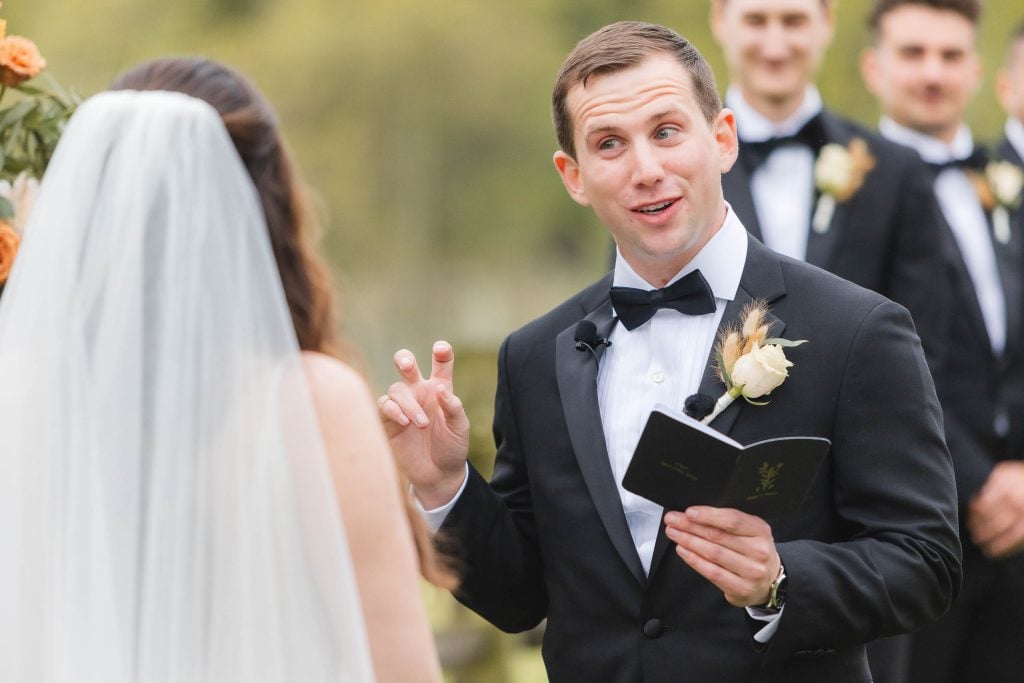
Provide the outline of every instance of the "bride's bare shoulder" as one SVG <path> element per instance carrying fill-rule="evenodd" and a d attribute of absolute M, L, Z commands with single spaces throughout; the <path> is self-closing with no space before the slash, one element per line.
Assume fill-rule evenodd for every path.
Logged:
<path fill-rule="evenodd" d="M 317 352 L 304 351 L 301 355 L 304 369 L 314 399 L 318 406 L 329 409 L 348 408 L 358 405 L 372 405 L 369 388 L 364 378 L 352 367 L 333 357 Z"/>

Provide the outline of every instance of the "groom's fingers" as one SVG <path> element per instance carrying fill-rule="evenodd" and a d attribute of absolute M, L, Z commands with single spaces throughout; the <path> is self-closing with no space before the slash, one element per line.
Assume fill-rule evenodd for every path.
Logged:
<path fill-rule="evenodd" d="M 451 392 L 450 386 L 442 383 L 435 383 L 435 388 L 438 404 L 450 429 L 455 432 L 463 431 L 468 428 L 468 420 L 462 402 L 456 395 Z"/>
<path fill-rule="evenodd" d="M 385 394 L 379 398 L 377 402 L 378 408 L 388 435 L 391 436 L 403 430 L 410 422 L 409 418 L 405 415 L 400 406 L 389 395 Z"/>
<path fill-rule="evenodd" d="M 760 562 L 770 560 L 774 553 L 774 543 L 770 526 L 761 518 L 732 509 L 700 506 L 690 508 L 685 512 L 668 512 L 665 517 L 667 527 L 705 539 Z"/>
<path fill-rule="evenodd" d="M 417 426 L 422 428 L 428 426 L 429 420 L 423 408 L 409 385 L 402 382 L 395 382 L 389 389 L 387 395 L 390 400 L 384 401 L 381 406 L 382 413 L 400 424 L 409 424 L 402 421 L 399 413 Z"/>
<path fill-rule="evenodd" d="M 423 380 L 414 355 L 412 352 L 406 349 L 401 349 L 395 353 L 393 358 L 395 366 L 403 380 L 409 384 L 415 384 Z"/>
<path fill-rule="evenodd" d="M 670 539 L 680 547 L 697 555 L 709 562 L 739 577 L 754 581 L 758 581 L 762 579 L 765 572 L 764 562 L 759 562 L 726 546 L 713 542 L 694 534 L 681 532 L 672 527 L 667 527 L 666 532 Z"/>
<path fill-rule="evenodd" d="M 755 594 L 760 592 L 752 582 L 735 574 L 694 552 L 681 546 L 676 545 L 676 554 L 693 569 L 720 590 L 729 603 L 738 607 L 743 607 L 762 603 L 761 596 Z"/>
<path fill-rule="evenodd" d="M 454 360 L 454 351 L 452 347 L 448 342 L 442 340 L 437 342 L 433 345 L 432 354 L 432 359 L 431 380 L 447 383 L 450 388 L 453 382 Z"/>

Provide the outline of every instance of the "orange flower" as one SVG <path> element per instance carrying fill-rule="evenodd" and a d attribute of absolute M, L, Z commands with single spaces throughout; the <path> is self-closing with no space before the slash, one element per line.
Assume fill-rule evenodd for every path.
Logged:
<path fill-rule="evenodd" d="M 0 221 L 0 284 L 4 283 L 7 279 L 10 273 L 17 252 L 20 244 L 20 238 L 16 232 L 8 225 L 6 221 Z"/>
<path fill-rule="evenodd" d="M 36 45 L 30 39 L 18 36 L 8 36 L 0 40 L 0 84 L 6 87 L 15 87 L 39 74 L 46 67 L 46 62 L 40 53 Z"/>

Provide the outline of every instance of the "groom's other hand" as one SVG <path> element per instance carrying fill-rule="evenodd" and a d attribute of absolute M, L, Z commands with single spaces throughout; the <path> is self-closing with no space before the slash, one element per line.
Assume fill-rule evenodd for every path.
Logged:
<path fill-rule="evenodd" d="M 721 590 L 729 603 L 738 607 L 763 605 L 768 602 L 770 586 L 779 574 L 781 561 L 775 546 L 770 525 L 761 518 L 732 509 L 703 506 L 693 506 L 682 512 L 669 512 L 665 515 L 666 535 L 676 546 L 676 552 L 687 564 Z"/>
<path fill-rule="evenodd" d="M 453 390 L 454 351 L 448 342 L 438 341 L 433 346 L 430 378 L 423 377 L 412 352 L 404 349 L 395 353 L 394 362 L 401 379 L 390 386 L 388 393 L 378 398 L 378 406 L 390 444 L 399 467 L 412 484 L 416 496 L 425 509 L 438 508 L 450 502 L 459 490 L 465 478 L 468 449 L 469 422 L 461 402 Z"/>

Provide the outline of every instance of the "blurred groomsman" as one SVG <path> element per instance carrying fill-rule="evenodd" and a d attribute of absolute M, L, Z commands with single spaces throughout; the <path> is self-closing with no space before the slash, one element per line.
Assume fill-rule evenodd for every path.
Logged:
<path fill-rule="evenodd" d="M 981 69 L 976 47 L 979 0 L 878 0 L 868 19 L 873 41 L 861 60 L 865 80 L 882 105 L 881 132 L 888 138 L 915 148 L 932 169 L 936 194 L 952 238 L 948 242 L 957 298 L 943 374 L 935 379 L 944 411 L 947 440 L 956 471 L 964 549 L 964 584 L 960 598 L 944 620 L 913 635 L 912 679 L 923 683 L 1024 681 L 1024 484 L 1024 339 L 1021 327 L 1023 308 L 1020 226 L 1012 231 L 1005 215 L 1021 190 L 993 177 L 963 118 L 981 80 Z"/>
<path fill-rule="evenodd" d="M 998 97 L 1008 116 L 1005 126 L 1005 137 L 997 148 L 999 158 L 1013 163 L 1019 167 L 1024 166 L 1024 23 L 1020 23 L 1011 38 L 1005 65 L 999 71 L 996 87 Z"/>
<path fill-rule="evenodd" d="M 748 230 L 773 250 L 813 264 L 901 303 L 910 310 L 934 372 L 948 326 L 948 274 L 942 257 L 941 222 L 924 166 L 917 155 L 826 109 L 813 82 L 834 32 L 835 0 L 712 0 L 712 30 L 726 57 L 730 81 L 724 104 L 735 112 L 741 145 L 739 162 L 722 178 L 725 197 Z"/>
<path fill-rule="evenodd" d="M 748 230 L 773 250 L 813 264 L 901 303 L 911 312 L 934 375 L 939 375 L 950 321 L 949 302 L 952 292 L 944 257 L 943 231 L 927 168 L 916 154 L 825 108 L 813 81 L 834 35 L 835 0 L 712 0 L 712 29 L 727 61 L 730 83 L 724 102 L 735 113 L 741 145 L 739 160 L 723 178 L 724 196 Z M 910 648 L 905 636 L 871 643 L 867 651 L 876 683 L 905 682 Z"/>

